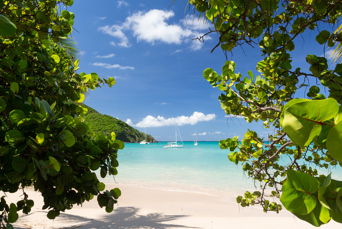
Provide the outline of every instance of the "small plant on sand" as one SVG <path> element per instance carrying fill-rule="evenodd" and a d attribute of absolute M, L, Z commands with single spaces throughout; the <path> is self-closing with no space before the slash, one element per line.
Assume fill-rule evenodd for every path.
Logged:
<path fill-rule="evenodd" d="M 107 212 L 111 212 L 120 194 L 120 189 L 105 191 L 105 185 L 99 181 L 94 171 L 100 170 L 101 177 L 117 174 L 117 150 L 125 147 L 121 141 L 116 140 L 114 132 L 110 137 L 99 135 L 93 138 L 88 135 L 88 127 L 82 120 L 82 116 L 88 110 L 76 104 L 83 101 L 84 95 L 88 89 L 94 89 L 105 83 L 110 87 L 115 84 L 114 78 L 102 79 L 95 73 L 88 74 L 82 73 L 77 73 L 79 61 L 75 57 L 76 51 L 68 37 L 72 33 L 75 15 L 66 9 L 73 4 L 73 0 L 49 0 L 39 1 L 29 0 L 19 1 L 9 0 L 0 2 L 0 135 L 0 191 L 6 193 L 23 192 L 22 198 L 16 203 L 6 203 L 6 196 L 0 197 L 0 228 L 14 228 L 10 225 L 18 220 L 18 212 L 29 213 L 34 204 L 25 191 L 25 187 L 31 186 L 42 194 L 44 201 L 43 209 L 49 209 L 47 217 L 53 219 L 64 211 L 91 199 L 96 195 L 100 207 L 105 207 Z"/>
<path fill-rule="evenodd" d="M 294 41 L 301 39 L 301 34 L 310 32 L 315 41 L 324 47 L 331 47 L 342 40 L 342 35 L 332 33 L 342 13 L 342 1 L 308 0 L 301 1 L 273 0 L 189 0 L 190 4 L 216 27 L 197 39 L 201 40 L 209 34 L 218 34 L 218 42 L 212 51 L 219 48 L 227 52 L 233 52 L 237 47 L 250 46 L 260 49 L 263 59 L 258 62 L 256 68 L 260 75 L 254 75 L 251 70 L 243 74 L 235 72 L 236 63 L 229 60 L 224 63 L 220 74 L 209 68 L 204 70 L 203 76 L 213 86 L 222 91 L 219 100 L 226 113 L 232 116 L 244 116 L 247 122 L 263 122 L 263 127 L 272 129 L 274 134 L 269 135 L 267 139 L 260 137 L 255 131 L 249 130 L 242 139 L 230 138 L 220 141 L 220 147 L 232 151 L 227 158 L 234 163 L 243 165 L 243 169 L 251 178 L 260 183 L 261 191 L 247 192 L 236 200 L 242 207 L 260 203 L 265 211 L 280 211 L 283 206 L 299 218 L 317 226 L 328 223 L 331 219 L 342 224 L 342 181 L 331 179 L 331 174 L 323 175 L 325 169 L 342 165 L 342 106 L 342 63 L 329 68 L 327 58 L 307 53 L 303 62 L 307 63 L 306 67 L 293 69 L 293 53 L 296 48 Z M 282 205 L 277 202 L 269 202 L 268 197 L 279 197 Z M 307 98 L 295 98 L 305 92 Z M 325 94 L 320 93 L 321 88 L 325 90 Z M 273 190 L 265 193 L 266 188 Z"/>

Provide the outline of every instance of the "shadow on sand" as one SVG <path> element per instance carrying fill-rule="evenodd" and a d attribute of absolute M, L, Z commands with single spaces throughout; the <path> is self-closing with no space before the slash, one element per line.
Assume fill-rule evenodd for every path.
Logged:
<path fill-rule="evenodd" d="M 77 228 L 82 229 L 95 229 L 93 228 L 102 229 L 108 228 L 113 229 L 138 229 L 142 228 L 147 229 L 158 229 L 181 228 L 197 228 L 195 227 L 190 227 L 183 225 L 175 224 L 168 222 L 184 217 L 188 217 L 185 215 L 164 215 L 160 213 L 153 213 L 146 215 L 139 215 L 139 209 L 132 207 L 119 207 L 114 212 L 107 215 L 100 219 L 91 219 L 91 212 L 89 212 L 89 218 L 73 215 L 65 213 L 61 213 L 59 217 L 56 218 L 56 221 L 61 222 L 65 225 L 69 225 L 70 226 L 57 227 L 50 224 L 46 227 L 43 226 L 39 228 L 52 228 L 75 229 Z M 20 222 L 14 227 L 20 229 L 33 228 L 37 228 L 31 226 L 27 223 L 23 223 L 27 218 L 28 220 L 31 214 L 24 216 L 24 215 L 20 217 Z"/>

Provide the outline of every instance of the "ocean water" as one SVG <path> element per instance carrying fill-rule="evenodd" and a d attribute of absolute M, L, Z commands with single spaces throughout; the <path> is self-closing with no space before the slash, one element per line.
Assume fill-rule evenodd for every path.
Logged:
<path fill-rule="evenodd" d="M 241 165 L 236 165 L 228 160 L 229 150 L 222 150 L 219 146 L 219 142 L 198 142 L 198 146 L 194 146 L 194 142 L 184 142 L 184 148 L 173 148 L 164 149 L 166 142 L 161 143 L 153 143 L 146 145 L 142 145 L 138 143 L 125 143 L 125 148 L 117 153 L 119 162 L 118 173 L 115 177 L 106 177 L 104 181 L 108 183 L 116 182 L 118 185 L 125 184 L 172 191 L 202 193 L 207 195 L 232 196 L 240 195 L 247 191 L 251 191 L 260 190 L 260 183 L 256 183 L 253 179 L 249 178 L 243 170 Z M 342 180 L 342 168 L 332 170 L 334 179 Z M 282 158 L 281 161 L 285 164 L 289 163 L 289 158 Z M 325 170 L 320 172 L 327 175 L 330 171 Z M 311 167 L 315 168 L 314 164 L 310 164 Z"/>
<path fill-rule="evenodd" d="M 165 143 L 153 143 L 146 145 L 141 145 L 138 143 L 125 143 L 125 148 L 117 153 L 119 162 L 118 173 L 115 178 L 111 177 L 106 178 L 105 182 L 115 182 L 118 184 L 128 184 L 174 191 L 202 193 L 210 195 L 219 195 L 233 193 L 238 193 L 242 194 L 247 190 L 253 191 L 256 190 L 253 179 L 247 178 L 247 176 L 243 171 L 241 165 L 236 165 L 228 160 L 229 150 L 221 150 L 218 142 L 198 142 L 198 146 L 194 146 L 194 142 L 184 142 L 184 148 L 173 148 L 164 149 Z"/>

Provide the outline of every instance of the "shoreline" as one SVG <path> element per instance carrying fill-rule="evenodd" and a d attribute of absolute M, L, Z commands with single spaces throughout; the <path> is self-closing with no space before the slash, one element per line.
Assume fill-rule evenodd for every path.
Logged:
<path fill-rule="evenodd" d="M 46 216 L 48 210 L 41 210 L 43 201 L 40 194 L 29 188 L 26 190 L 30 199 L 34 200 L 35 204 L 31 212 L 27 215 L 20 214 L 18 221 L 12 225 L 16 228 L 22 229 L 31 228 L 78 228 L 82 229 L 103 228 L 152 228 L 160 229 L 167 228 L 205 228 L 221 229 L 228 228 L 240 229 L 249 228 L 271 228 L 277 225 L 277 229 L 316 228 L 309 224 L 294 217 L 290 212 L 283 210 L 278 214 L 272 212 L 264 213 L 260 206 L 255 206 L 243 208 L 236 203 L 223 199 L 219 196 L 211 196 L 198 193 L 182 192 L 141 187 L 133 185 L 122 184 L 106 183 L 107 190 L 117 187 L 121 189 L 123 195 L 118 199 L 118 203 L 112 213 L 106 213 L 104 208 L 99 207 L 95 198 L 89 202 L 85 202 L 82 206 L 74 206 L 74 208 L 61 214 L 54 220 L 49 220 Z M 7 202 L 13 201 L 17 202 L 21 193 L 8 194 Z M 321 227 L 325 228 L 339 228 L 342 226 L 335 222 L 331 222 Z M 236 196 L 232 197 L 235 201 Z"/>

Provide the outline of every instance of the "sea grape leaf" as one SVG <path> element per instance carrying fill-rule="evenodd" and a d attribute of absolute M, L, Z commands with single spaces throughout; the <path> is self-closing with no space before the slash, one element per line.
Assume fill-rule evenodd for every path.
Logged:
<path fill-rule="evenodd" d="M 17 208 L 15 204 L 13 202 L 12 204 L 11 202 L 10 207 L 8 215 L 8 221 L 9 223 L 13 223 L 16 222 L 19 216 L 17 213 Z"/>
<path fill-rule="evenodd" d="M 284 130 L 295 144 L 296 144 L 303 148 L 303 147 L 308 145 L 321 133 L 322 127 L 325 121 L 332 119 L 338 114 L 339 107 L 337 102 L 333 99 L 329 98 L 329 99 L 322 100 L 308 101 L 294 104 L 290 106 L 285 110 L 284 117 L 282 124 Z"/>
<path fill-rule="evenodd" d="M 98 191 L 103 191 L 105 188 L 105 184 L 101 182 L 100 181 L 97 185 Z"/>
<path fill-rule="evenodd" d="M 12 36 L 16 32 L 16 28 L 17 28 L 15 24 L 10 21 L 6 16 L 0 14 L 0 36 Z"/>
<path fill-rule="evenodd" d="M 42 133 L 40 133 L 36 135 L 36 139 L 39 145 L 40 144 L 41 145 L 44 141 L 44 134 Z"/>
<path fill-rule="evenodd" d="M 21 121 L 21 120 L 25 118 L 25 113 L 23 111 L 16 109 L 14 110 L 12 110 L 9 114 L 9 118 L 12 123 L 17 123 Z"/>
<path fill-rule="evenodd" d="M 60 61 L 60 57 L 58 55 L 54 54 L 52 55 L 51 56 L 56 63 L 59 63 Z"/>
<path fill-rule="evenodd" d="M 63 130 L 59 135 L 59 137 L 64 144 L 68 147 L 72 147 L 75 143 L 75 138 L 73 134 L 68 130 Z"/>
<path fill-rule="evenodd" d="M 0 97 L 0 112 L 2 112 L 7 106 L 6 102 Z"/>
<path fill-rule="evenodd" d="M 335 126 L 333 127 L 328 135 L 326 143 L 327 147 L 328 150 L 331 157 L 339 161 L 340 162 L 342 162 L 342 155 L 341 151 L 342 141 L 342 122 L 340 122 Z"/>
<path fill-rule="evenodd" d="M 9 144 L 14 145 L 21 141 L 22 139 L 22 135 L 20 131 L 16 130 L 11 130 L 7 132 L 6 131 L 5 138 L 6 140 Z"/>
<path fill-rule="evenodd" d="M 119 188 L 115 188 L 111 190 L 110 191 L 111 195 L 116 199 L 118 199 L 121 195 L 121 190 Z"/>
<path fill-rule="evenodd" d="M 280 200 L 281 202 L 287 210 L 297 215 L 306 215 L 310 213 L 316 206 L 317 202 L 316 197 L 311 194 L 318 192 L 319 185 L 318 181 L 310 175 L 305 173 L 300 172 L 293 170 L 287 170 L 287 180 L 282 188 L 283 191 Z"/>
<path fill-rule="evenodd" d="M 23 172 L 28 166 L 28 164 L 27 160 L 22 157 L 18 156 L 14 158 L 12 162 L 12 166 L 15 171 L 19 173 Z"/>
<path fill-rule="evenodd" d="M 294 104 L 303 102 L 308 101 L 312 101 L 308 99 L 294 99 L 292 100 L 291 100 L 286 104 L 285 105 L 283 108 L 281 115 L 280 125 L 282 126 L 283 118 L 284 120 L 285 111 L 288 107 Z"/>
<path fill-rule="evenodd" d="M 59 163 L 54 157 L 50 156 L 49 155 L 49 160 L 54 169 L 58 172 L 60 171 L 60 167 L 61 167 Z"/>
<path fill-rule="evenodd" d="M 318 204 L 317 205 L 309 214 L 303 215 L 299 214 L 295 214 L 296 216 L 302 220 L 303 220 L 317 227 L 321 226 L 323 223 L 320 219 L 321 210 L 321 206 L 322 205 Z M 323 215 L 324 219 L 326 219 L 326 215 Z"/>
<path fill-rule="evenodd" d="M 14 93 L 17 94 L 19 91 L 19 87 L 18 83 L 14 82 L 12 82 L 10 86 L 10 90 Z"/>

